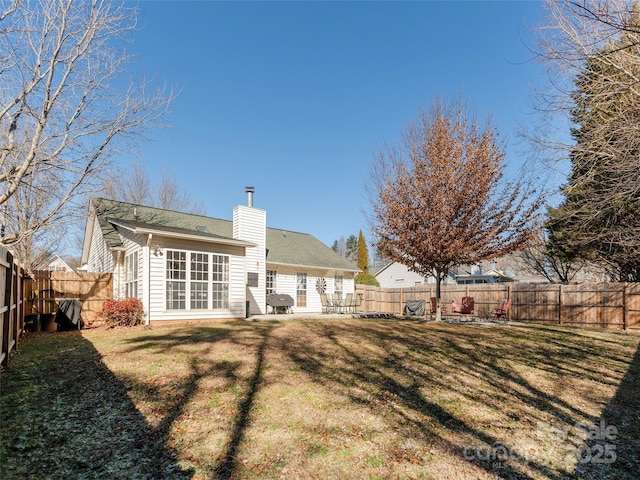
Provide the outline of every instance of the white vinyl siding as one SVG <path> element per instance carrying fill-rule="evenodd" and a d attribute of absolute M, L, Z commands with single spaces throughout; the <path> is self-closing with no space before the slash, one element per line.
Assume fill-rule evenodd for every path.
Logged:
<path fill-rule="evenodd" d="M 113 272 L 115 264 L 113 255 L 107 248 L 98 220 L 95 218 L 94 223 L 92 237 L 88 257 L 87 265 L 88 272 L 109 273 Z"/>

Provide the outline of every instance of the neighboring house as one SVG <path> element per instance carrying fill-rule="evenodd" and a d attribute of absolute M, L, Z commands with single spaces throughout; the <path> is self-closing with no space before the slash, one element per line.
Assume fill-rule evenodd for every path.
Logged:
<path fill-rule="evenodd" d="M 267 313 L 266 297 L 268 293 L 288 294 L 295 300 L 294 313 L 318 313 L 322 312 L 320 292 L 344 294 L 354 292 L 354 277 L 358 269 L 312 235 L 266 227 L 266 211 L 253 207 L 253 187 L 247 187 L 247 205 L 234 207 L 231 221 L 96 198 L 91 199 L 85 233 L 82 260 L 83 269 L 95 272 L 112 272 L 115 298 L 136 297 L 141 299 L 150 321 L 241 318 L 250 315 Z"/>
<path fill-rule="evenodd" d="M 46 271 L 67 271 L 71 272 L 74 271 L 62 258 L 57 255 L 55 255 L 49 259 L 38 266 L 35 270 Z"/>
<path fill-rule="evenodd" d="M 460 271 L 455 276 L 456 284 L 485 284 L 502 283 L 513 282 L 516 280 L 495 269 L 490 269 L 485 272 L 480 267 L 472 273 Z"/>
<path fill-rule="evenodd" d="M 423 277 L 419 274 L 411 271 L 403 264 L 396 262 L 389 262 L 373 272 L 373 274 L 378 281 L 381 288 L 404 288 L 427 284 L 435 284 L 435 279 L 433 276 Z M 449 274 L 443 283 L 448 284 L 455 283 L 452 276 Z"/>
<path fill-rule="evenodd" d="M 382 288 L 404 288 L 426 284 L 435 284 L 435 279 L 433 276 L 423 277 L 416 273 L 409 270 L 406 266 L 397 262 L 390 262 L 373 273 Z M 451 269 L 444 281 L 443 284 L 479 284 L 511 282 L 515 280 L 494 268 L 490 269 L 485 272 L 478 265 L 472 268 L 468 267 L 456 267 Z"/>

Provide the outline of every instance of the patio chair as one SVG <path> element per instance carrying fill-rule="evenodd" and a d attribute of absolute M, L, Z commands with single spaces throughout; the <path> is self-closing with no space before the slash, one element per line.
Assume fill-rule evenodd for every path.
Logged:
<path fill-rule="evenodd" d="M 342 313 L 341 311 L 344 305 L 343 301 L 339 295 L 335 293 L 331 294 L 329 294 L 329 302 L 331 306 L 333 313 Z"/>
<path fill-rule="evenodd" d="M 332 306 L 330 302 L 326 293 L 321 293 L 320 296 L 322 309 L 322 313 L 325 314 L 331 313 L 332 309 Z"/>
<path fill-rule="evenodd" d="M 499 306 L 491 312 L 491 317 L 497 320 L 508 315 L 511 303 L 511 299 L 502 299 Z"/>
<path fill-rule="evenodd" d="M 362 292 L 355 295 L 355 296 L 351 306 L 351 313 L 357 313 L 358 308 L 360 307 L 362 303 L 363 296 Z"/>
<path fill-rule="evenodd" d="M 452 313 L 457 313 L 461 315 L 473 315 L 474 311 L 474 297 L 463 297 L 461 303 L 457 302 L 457 300 L 452 300 L 452 304 L 451 307 Z"/>
<path fill-rule="evenodd" d="M 436 297 L 431 297 L 430 300 L 430 306 L 431 304 L 430 313 L 431 317 L 433 317 L 437 312 L 437 301 Z M 442 304 L 441 305 L 441 314 L 443 315 L 447 314 L 447 310 L 446 305 Z"/>
<path fill-rule="evenodd" d="M 352 304 L 354 303 L 353 293 L 347 293 L 345 297 L 344 304 L 344 309 L 345 313 L 351 313 L 352 308 Z"/>

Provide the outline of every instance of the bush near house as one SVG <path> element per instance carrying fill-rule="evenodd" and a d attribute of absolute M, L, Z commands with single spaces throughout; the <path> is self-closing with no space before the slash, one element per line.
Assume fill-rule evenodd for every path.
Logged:
<path fill-rule="evenodd" d="M 142 302 L 136 298 L 128 298 L 121 300 L 106 300 L 103 304 L 102 316 L 107 327 L 124 326 L 133 326 L 141 324 L 144 316 L 144 312 Z"/>
<path fill-rule="evenodd" d="M 356 284 L 360 284 L 379 287 L 380 286 L 378 281 L 375 277 L 374 275 L 367 273 L 362 272 L 357 274 L 355 278 L 355 282 Z"/>

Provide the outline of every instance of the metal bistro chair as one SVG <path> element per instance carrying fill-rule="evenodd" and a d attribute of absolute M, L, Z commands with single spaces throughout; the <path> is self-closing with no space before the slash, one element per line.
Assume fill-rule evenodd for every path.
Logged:
<path fill-rule="evenodd" d="M 347 293 L 345 297 L 344 304 L 344 313 L 351 313 L 352 309 L 352 305 L 354 302 L 353 293 Z"/>
<path fill-rule="evenodd" d="M 363 294 L 361 293 L 357 293 L 359 294 L 356 294 L 350 306 L 350 313 L 357 313 L 358 309 L 361 305 L 362 304 Z"/>
<path fill-rule="evenodd" d="M 326 293 L 321 293 L 320 296 L 322 309 L 322 313 L 325 314 L 331 313 L 333 308 L 331 302 L 330 302 Z"/>
<path fill-rule="evenodd" d="M 343 313 L 344 308 L 345 304 L 344 301 L 339 294 L 335 293 L 332 296 L 332 302 L 334 307 L 334 311 L 337 313 Z"/>

